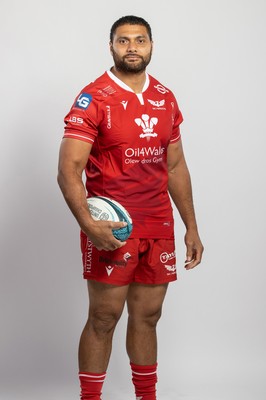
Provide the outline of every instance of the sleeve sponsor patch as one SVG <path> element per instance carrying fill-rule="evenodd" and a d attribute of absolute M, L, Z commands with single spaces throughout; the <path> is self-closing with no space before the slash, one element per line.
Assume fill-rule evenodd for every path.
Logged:
<path fill-rule="evenodd" d="M 75 115 L 71 115 L 67 120 L 66 118 L 66 122 L 69 122 L 73 124 L 83 124 L 84 121 L 83 118 L 80 117 Z"/>
<path fill-rule="evenodd" d="M 87 109 L 90 104 L 92 100 L 92 96 L 89 94 L 85 93 L 81 93 L 77 99 L 75 105 L 76 108 Z"/>

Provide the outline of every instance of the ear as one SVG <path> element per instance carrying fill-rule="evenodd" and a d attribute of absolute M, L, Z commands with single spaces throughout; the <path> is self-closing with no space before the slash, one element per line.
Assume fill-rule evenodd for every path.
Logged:
<path fill-rule="evenodd" d="M 151 41 L 151 57 L 153 55 L 153 51 L 154 45 L 153 41 Z"/>
<path fill-rule="evenodd" d="M 113 45 L 111 41 L 109 43 L 109 47 L 111 55 L 113 55 Z"/>

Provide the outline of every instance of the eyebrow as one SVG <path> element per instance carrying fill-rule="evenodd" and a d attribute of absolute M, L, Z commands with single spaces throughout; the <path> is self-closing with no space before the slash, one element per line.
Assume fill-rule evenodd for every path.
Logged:
<path fill-rule="evenodd" d="M 136 38 L 134 39 L 147 38 L 147 36 L 143 35 L 139 35 L 133 38 Z M 127 36 L 118 36 L 117 40 L 118 39 L 127 39 L 127 40 L 131 38 Z"/>

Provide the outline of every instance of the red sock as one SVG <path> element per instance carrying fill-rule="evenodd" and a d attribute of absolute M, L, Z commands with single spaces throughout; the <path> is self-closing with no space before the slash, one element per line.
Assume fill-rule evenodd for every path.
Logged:
<path fill-rule="evenodd" d="M 98 373 L 83 372 L 79 372 L 80 386 L 81 390 L 80 397 L 81 400 L 101 400 L 101 394 L 102 388 L 106 374 L 105 372 L 100 374 Z"/>
<path fill-rule="evenodd" d="M 138 365 L 130 363 L 132 371 L 132 381 L 135 387 L 135 391 L 137 399 L 135 400 L 156 400 L 156 394 L 157 372 L 157 363 L 153 365 L 147 366 Z"/>

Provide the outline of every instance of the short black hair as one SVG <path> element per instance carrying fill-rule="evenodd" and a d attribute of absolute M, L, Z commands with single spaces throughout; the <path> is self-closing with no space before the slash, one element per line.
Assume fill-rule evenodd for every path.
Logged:
<path fill-rule="evenodd" d="M 149 24 L 146 20 L 141 17 L 139 17 L 132 15 L 127 15 L 129 16 L 124 16 L 115 21 L 111 28 L 110 33 L 110 41 L 113 42 L 114 35 L 117 28 L 121 26 L 126 24 L 133 25 L 141 25 L 146 27 L 150 39 L 152 42 L 152 33 L 151 28 Z"/>

